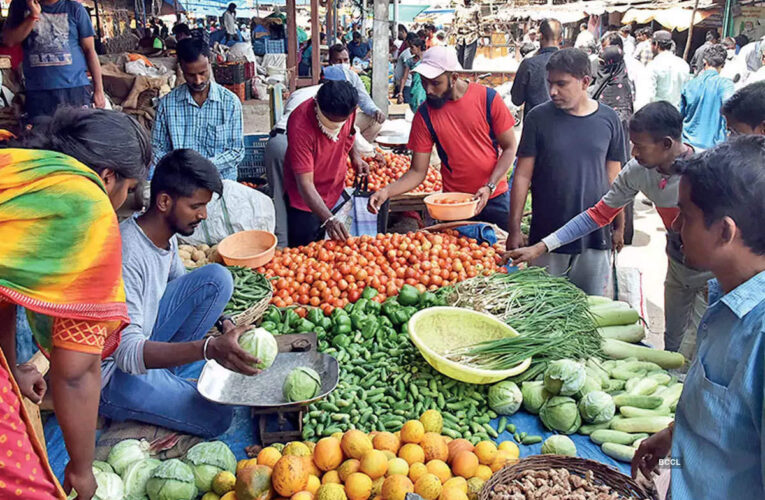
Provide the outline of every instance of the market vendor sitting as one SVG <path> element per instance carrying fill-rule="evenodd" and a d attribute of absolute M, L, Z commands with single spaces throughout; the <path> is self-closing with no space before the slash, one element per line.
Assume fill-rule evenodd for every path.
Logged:
<path fill-rule="evenodd" d="M 117 420 L 131 419 L 209 438 L 221 434 L 229 427 L 232 417 L 232 408 L 212 403 L 199 395 L 195 383 L 178 376 L 176 370 L 183 365 L 204 359 L 213 359 L 226 368 L 249 375 L 258 373 L 249 365 L 257 361 L 238 346 L 238 338 L 247 327 L 237 327 L 222 313 L 233 292 L 233 280 L 228 270 L 217 264 L 211 264 L 187 273 L 178 254 L 177 234 L 189 236 L 206 217 L 206 206 L 214 194 L 221 195 L 223 186 L 220 176 L 213 163 L 192 150 L 180 149 L 167 154 L 157 165 L 151 185 L 150 206 L 146 213 L 121 223 L 123 272 L 130 325 L 123 331 L 120 344 L 112 356 L 102 363 L 102 391 L 99 411 L 101 415 Z M 222 336 L 202 338 L 215 325 L 224 332 Z"/>
<path fill-rule="evenodd" d="M 459 78 L 457 72 L 461 69 L 454 51 L 447 47 L 433 47 L 425 52 L 419 65 L 411 71 L 420 74 L 427 97 L 426 101 L 419 109 L 413 121 L 408 146 L 413 153 L 410 170 L 395 182 L 377 191 L 369 200 L 369 210 L 375 214 L 387 199 L 413 190 L 426 179 L 431 153 L 434 143 L 440 155 L 444 192 L 474 193 L 478 203 L 475 220 L 493 223 L 504 229 L 508 228 L 509 200 L 507 174 L 515 156 L 516 142 L 513 117 L 501 98 L 494 90 Z"/>
<path fill-rule="evenodd" d="M 291 113 L 287 127 L 288 144 L 284 164 L 284 185 L 287 198 L 288 238 L 289 246 L 300 246 L 324 238 L 326 233 L 331 239 L 346 240 L 349 236 L 348 231 L 331 211 L 337 205 L 344 190 L 348 155 L 357 172 L 363 175 L 368 173 L 369 167 L 353 147 L 355 136 L 354 122 L 359 96 L 352 84 L 344 81 L 326 81 L 318 91 L 315 98 L 304 102 Z"/>
<path fill-rule="evenodd" d="M 359 109 L 363 112 L 357 114 L 355 125 L 367 141 L 373 141 L 381 129 L 381 125 L 385 122 L 386 116 L 373 101 L 359 75 L 351 69 L 348 49 L 341 44 L 337 44 L 329 48 L 329 66 L 324 69 L 325 79 L 339 80 L 344 79 L 352 84 L 359 94 Z M 344 78 L 335 73 L 342 73 Z"/>

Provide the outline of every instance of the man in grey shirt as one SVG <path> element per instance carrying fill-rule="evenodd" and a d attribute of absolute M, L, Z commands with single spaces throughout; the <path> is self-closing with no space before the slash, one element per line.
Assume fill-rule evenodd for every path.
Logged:
<path fill-rule="evenodd" d="M 221 195 L 223 187 L 220 175 L 212 162 L 192 150 L 178 148 L 158 162 L 152 181 L 150 206 L 145 214 L 121 223 L 123 272 L 130 324 L 123 332 L 121 343 L 113 355 L 102 363 L 102 391 L 99 411 L 101 415 L 118 420 L 132 419 L 208 438 L 222 434 L 230 426 L 232 408 L 209 402 L 198 393 L 196 384 L 177 375 L 178 367 L 204 359 L 213 359 L 226 368 L 249 375 L 258 373 L 251 365 L 257 361 L 238 346 L 238 338 L 249 326 L 238 327 L 221 315 L 233 291 L 232 275 L 222 266 L 214 264 L 186 273 L 178 254 L 175 234 L 190 235 L 199 223 L 206 218 L 206 206 L 214 193 Z M 204 339 L 204 335 L 216 324 L 224 331 L 222 336 Z"/>

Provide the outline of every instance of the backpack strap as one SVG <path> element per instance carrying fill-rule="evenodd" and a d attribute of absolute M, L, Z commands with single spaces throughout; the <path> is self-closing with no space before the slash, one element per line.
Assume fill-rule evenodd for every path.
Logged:
<path fill-rule="evenodd" d="M 489 128 L 489 133 L 495 153 L 499 156 L 499 146 L 494 129 L 492 117 L 491 115 L 492 105 L 496 95 L 496 91 L 493 89 L 485 86 L 486 90 L 486 118 Z"/>
<path fill-rule="evenodd" d="M 438 138 L 429 115 L 429 112 L 426 101 L 419 107 L 418 111 L 421 115 L 436 147 L 437 153 L 442 163 L 442 166 L 446 168 L 450 172 L 452 171 L 448 161 L 448 157 Z"/>

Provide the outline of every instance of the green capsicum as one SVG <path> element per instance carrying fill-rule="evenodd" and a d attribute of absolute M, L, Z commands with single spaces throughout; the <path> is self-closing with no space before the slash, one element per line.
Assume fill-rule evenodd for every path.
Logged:
<path fill-rule="evenodd" d="M 381 309 L 382 314 L 390 318 L 393 312 L 399 309 L 400 305 L 394 298 L 389 298 L 382 304 Z"/>
<path fill-rule="evenodd" d="M 317 308 L 313 308 L 308 311 L 306 317 L 309 321 L 315 325 L 321 324 L 324 318 L 324 314 L 321 310 Z"/>
<path fill-rule="evenodd" d="M 410 319 L 406 312 L 403 308 L 399 308 L 391 313 L 390 319 L 393 324 L 397 326 L 405 323 Z"/>
<path fill-rule="evenodd" d="M 364 319 L 363 319 L 360 325 L 360 330 L 363 338 L 368 339 L 373 338 L 376 334 L 380 326 L 377 318 L 372 316 L 368 316 Z"/>
<path fill-rule="evenodd" d="M 302 318 L 292 309 L 288 309 L 285 313 L 284 319 L 284 323 L 291 327 L 294 327 L 298 325 Z"/>
<path fill-rule="evenodd" d="M 273 305 L 268 308 L 263 317 L 263 322 L 272 322 L 278 324 L 282 323 L 282 315 L 279 309 Z"/>
<path fill-rule="evenodd" d="M 420 298 L 420 294 L 418 290 L 414 287 L 410 285 L 405 284 L 400 291 L 397 299 L 400 304 L 406 306 L 412 306 L 418 303 Z"/>
<path fill-rule="evenodd" d="M 390 319 L 386 316 L 380 316 L 380 322 L 381 326 L 386 327 L 391 327 L 394 325 L 393 324 Z"/>
<path fill-rule="evenodd" d="M 333 323 L 331 318 L 326 316 L 322 318 L 321 322 L 321 326 L 325 331 L 329 331 L 332 327 Z"/>
<path fill-rule="evenodd" d="M 345 348 L 349 346 L 351 342 L 351 338 L 348 335 L 342 334 L 334 337 L 332 341 L 333 345 L 334 345 L 339 348 Z"/>
<path fill-rule="evenodd" d="M 361 326 L 362 321 L 367 317 L 366 315 L 361 312 L 358 311 L 354 311 L 350 316 L 351 323 L 354 329 L 359 329 Z"/>
<path fill-rule="evenodd" d="M 350 317 L 347 315 L 338 315 L 333 321 L 333 332 L 336 334 L 346 334 L 351 332 L 352 328 L 352 323 Z"/>
<path fill-rule="evenodd" d="M 367 304 L 364 311 L 368 314 L 373 314 L 371 315 L 379 316 L 382 308 L 381 304 L 375 301 L 371 300 L 367 303 Z"/>
<path fill-rule="evenodd" d="M 279 331 L 279 325 L 276 323 L 272 321 L 263 321 L 260 326 L 266 330 L 272 333 L 274 333 Z"/>
<path fill-rule="evenodd" d="M 314 328 L 315 324 L 310 321 L 306 319 L 301 319 L 296 328 L 297 332 L 300 333 L 305 333 L 312 332 Z"/>
<path fill-rule="evenodd" d="M 369 302 L 369 300 L 367 299 L 361 298 L 355 302 L 353 312 L 365 313 L 364 312 L 366 307 Z"/>
<path fill-rule="evenodd" d="M 361 295 L 361 298 L 368 299 L 372 299 L 378 295 L 378 290 L 372 287 L 368 286 L 366 287 L 365 287 Z"/>
<path fill-rule="evenodd" d="M 426 291 L 421 296 L 418 304 L 420 309 L 431 307 L 437 305 L 438 301 L 437 297 L 434 293 Z"/>
<path fill-rule="evenodd" d="M 347 311 L 341 308 L 335 308 L 331 314 L 331 318 L 334 320 L 337 316 L 343 315 L 347 316 Z"/>
<path fill-rule="evenodd" d="M 345 312 L 349 314 L 352 313 L 355 307 L 354 303 L 350 303 L 349 301 L 349 303 L 345 305 L 343 309 L 345 310 Z"/>

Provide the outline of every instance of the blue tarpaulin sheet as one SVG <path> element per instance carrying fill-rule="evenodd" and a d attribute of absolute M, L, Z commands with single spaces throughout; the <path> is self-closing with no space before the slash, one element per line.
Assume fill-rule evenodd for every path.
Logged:
<path fill-rule="evenodd" d="M 235 412 L 234 418 L 231 426 L 227 432 L 219 438 L 229 446 L 236 456 L 237 460 L 246 458 L 245 447 L 255 444 L 259 444 L 259 437 L 255 430 L 255 423 L 252 418 L 249 408 L 238 407 Z M 57 477 L 63 482 L 63 474 L 68 458 L 61 430 L 56 420 L 53 416 L 46 423 L 44 429 L 50 464 Z M 569 436 L 575 443 L 579 457 L 598 461 L 616 468 L 623 473 L 629 475 L 631 470 L 628 464 L 616 461 L 601 452 L 600 446 L 592 442 L 588 436 L 575 434 Z M 520 411 L 508 418 L 508 422 L 514 424 L 519 432 L 525 432 L 529 435 L 541 435 L 544 439 L 554 434 L 546 430 L 537 416 L 528 413 L 524 411 Z M 197 378 L 203 366 L 203 361 L 188 366 L 180 372 L 180 376 L 191 378 Z M 519 445 L 521 457 L 540 454 L 542 443 L 531 445 Z M 497 442 L 513 440 L 513 435 L 506 431 L 497 438 Z M 498 419 L 494 419 L 491 424 L 494 429 L 498 429 Z"/>

